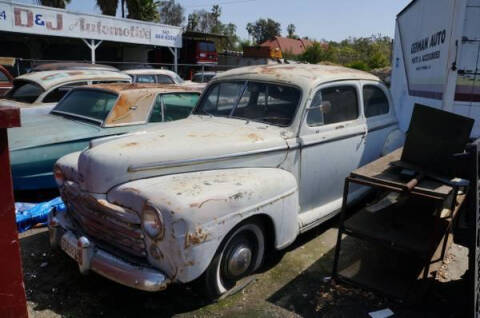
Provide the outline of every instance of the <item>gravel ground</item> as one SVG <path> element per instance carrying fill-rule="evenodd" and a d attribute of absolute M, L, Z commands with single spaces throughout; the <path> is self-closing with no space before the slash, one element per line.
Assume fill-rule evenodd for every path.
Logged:
<path fill-rule="evenodd" d="M 379 295 L 342 284 L 338 284 L 330 279 L 336 236 L 335 222 L 330 222 L 320 227 L 300 236 L 294 244 L 285 251 L 272 253 L 268 257 L 261 273 L 257 275 L 255 280 L 240 292 L 217 303 L 208 303 L 202 296 L 202 291 L 189 286 L 170 286 L 166 291 L 154 294 L 137 291 L 109 281 L 95 274 L 85 276 L 80 274 L 75 263 L 64 254 L 49 249 L 48 234 L 45 229 L 34 229 L 22 234 L 21 241 L 24 275 L 30 318 L 77 317 L 279 317 L 369 317 L 368 312 L 389 307 L 395 312 L 395 317 L 465 317 L 459 308 L 465 308 L 465 304 L 450 295 L 462 295 L 463 282 L 461 278 L 466 269 L 467 252 L 464 248 L 454 245 L 450 251 L 439 282 L 435 282 L 432 289 L 420 304 L 411 306 L 391 301 Z"/>

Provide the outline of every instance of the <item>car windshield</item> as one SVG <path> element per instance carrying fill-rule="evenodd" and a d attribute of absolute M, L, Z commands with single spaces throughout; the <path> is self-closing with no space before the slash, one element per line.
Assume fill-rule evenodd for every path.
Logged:
<path fill-rule="evenodd" d="M 20 80 L 14 82 L 13 88 L 6 94 L 5 98 L 16 101 L 26 103 L 34 103 L 38 98 L 45 90 L 39 85 L 33 82 Z"/>
<path fill-rule="evenodd" d="M 118 97 L 117 94 L 105 91 L 94 89 L 74 89 L 52 110 L 52 113 L 66 115 L 91 121 L 102 124 L 115 104 Z"/>
<path fill-rule="evenodd" d="M 293 120 L 301 98 L 301 93 L 299 89 L 294 87 L 277 84 L 273 84 L 257 82 L 235 81 L 237 82 L 222 82 L 211 85 L 194 112 L 195 114 L 235 118 L 261 122 L 284 127 L 289 126 Z"/>
<path fill-rule="evenodd" d="M 209 52 L 214 52 L 216 51 L 214 43 L 210 42 L 201 42 L 200 41 L 199 46 L 200 51 Z"/>

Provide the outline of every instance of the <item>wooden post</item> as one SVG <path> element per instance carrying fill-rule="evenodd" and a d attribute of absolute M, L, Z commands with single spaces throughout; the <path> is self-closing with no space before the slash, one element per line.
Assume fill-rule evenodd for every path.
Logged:
<path fill-rule="evenodd" d="M 27 310 L 19 243 L 15 219 L 15 212 L 12 179 L 10 167 L 8 143 L 7 128 L 20 127 L 20 112 L 18 108 L 8 107 L 0 107 L 0 249 L 1 253 L 0 258 L 0 317 L 28 318 Z"/>

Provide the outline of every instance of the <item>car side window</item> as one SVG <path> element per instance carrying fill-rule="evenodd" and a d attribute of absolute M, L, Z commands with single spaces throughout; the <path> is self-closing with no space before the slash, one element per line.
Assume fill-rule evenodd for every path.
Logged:
<path fill-rule="evenodd" d="M 368 118 L 385 114 L 389 113 L 389 103 L 388 99 L 383 90 L 376 86 L 372 85 L 365 85 L 363 88 L 363 99 L 364 103 L 365 115 Z"/>
<path fill-rule="evenodd" d="M 359 116 L 357 92 L 355 87 L 346 85 L 342 86 L 328 87 L 317 92 L 314 97 L 307 118 L 307 124 L 310 126 L 315 126 L 332 124 L 356 119 Z"/>
<path fill-rule="evenodd" d="M 137 75 L 135 81 L 138 83 L 155 83 L 155 76 L 153 75 Z"/>
<path fill-rule="evenodd" d="M 163 95 L 164 113 L 164 121 L 170 121 L 177 120 L 185 118 L 189 116 L 199 99 L 199 94 L 189 93 L 174 93 Z"/>
<path fill-rule="evenodd" d="M 163 117 L 162 104 L 162 96 L 160 93 L 156 98 L 150 115 L 150 119 L 149 122 L 163 122 L 164 116 Z"/>
<path fill-rule="evenodd" d="M 9 80 L 7 76 L 1 71 L 0 72 L 0 82 L 9 82 Z"/>
<path fill-rule="evenodd" d="M 159 74 L 161 75 L 157 75 L 157 82 L 161 84 L 174 84 L 174 82 L 170 76 L 166 75 Z"/>
<path fill-rule="evenodd" d="M 42 102 L 45 103 L 56 103 L 62 99 L 64 95 L 70 91 L 70 90 L 76 86 L 86 85 L 89 83 L 85 82 L 79 82 L 77 83 L 72 83 L 62 86 L 59 87 L 53 90 L 44 97 Z"/>

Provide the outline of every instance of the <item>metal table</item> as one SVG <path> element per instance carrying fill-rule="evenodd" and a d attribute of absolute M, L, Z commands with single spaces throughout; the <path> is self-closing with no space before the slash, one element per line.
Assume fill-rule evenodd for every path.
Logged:
<path fill-rule="evenodd" d="M 442 263 L 448 245 L 453 223 L 465 198 L 465 194 L 460 194 L 457 186 L 450 185 L 428 178 L 423 179 L 411 190 L 406 185 L 411 180 L 400 173 L 402 169 L 391 165 L 400 159 L 402 150 L 400 149 L 354 171 L 345 180 L 342 207 L 334 261 L 333 276 L 338 280 L 377 291 L 399 300 L 407 300 L 418 295 L 409 294 L 419 279 L 431 280 Z M 399 201 L 375 212 L 371 212 L 369 207 L 361 209 L 347 219 L 347 205 L 349 193 L 352 184 L 368 186 L 384 193 L 400 193 Z M 343 238 L 351 241 L 353 254 L 343 256 L 351 259 L 344 269 L 339 270 Z M 391 271 L 384 269 L 391 266 Z M 395 258 L 399 257 L 398 264 Z M 413 277 L 411 281 L 407 279 Z"/>

